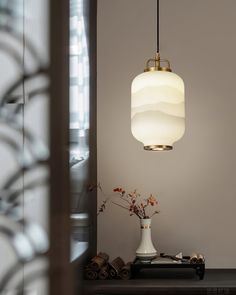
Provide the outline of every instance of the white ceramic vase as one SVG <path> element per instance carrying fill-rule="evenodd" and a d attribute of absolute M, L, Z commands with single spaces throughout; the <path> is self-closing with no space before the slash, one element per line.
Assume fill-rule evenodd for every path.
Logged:
<path fill-rule="evenodd" d="M 152 242 L 151 233 L 151 219 L 140 219 L 141 235 L 141 239 L 140 244 L 137 250 L 136 251 L 136 257 L 143 261 L 149 261 L 157 256 L 157 252 Z"/>

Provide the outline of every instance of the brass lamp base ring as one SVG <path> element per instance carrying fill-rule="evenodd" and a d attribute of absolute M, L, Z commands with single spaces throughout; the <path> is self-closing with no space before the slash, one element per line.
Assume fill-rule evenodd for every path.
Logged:
<path fill-rule="evenodd" d="M 147 145 L 149 146 L 144 146 L 144 150 L 151 151 L 168 151 L 173 149 L 173 147 L 169 145 Z"/>

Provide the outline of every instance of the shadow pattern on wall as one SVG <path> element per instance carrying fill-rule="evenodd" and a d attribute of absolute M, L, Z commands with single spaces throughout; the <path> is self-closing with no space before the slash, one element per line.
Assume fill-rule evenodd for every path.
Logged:
<path fill-rule="evenodd" d="M 26 219 L 22 210 L 22 203 L 37 189 L 43 187 L 48 188 L 49 173 L 48 168 L 49 152 L 48 148 L 29 128 L 24 126 L 24 114 L 36 97 L 38 99 L 48 97 L 49 80 L 48 69 L 45 65 L 35 47 L 24 33 L 20 32 L 14 24 L 14 18 L 24 18 L 24 11 L 15 8 L 22 1 L 0 1 L 0 52 L 10 58 L 16 68 L 21 69 L 21 73 L 5 90 L 0 92 L 0 142 L 2 146 L 10 152 L 16 163 L 18 168 L 10 173 L 5 180 L 0 190 L 0 234 L 8 244 L 16 259 L 14 263 L 8 266 L 0 276 L 0 294 L 14 290 L 14 294 L 27 294 L 27 287 L 34 281 L 47 276 L 48 263 L 47 254 L 49 246 L 48 235 L 41 225 Z M 26 69 L 24 59 L 26 55 L 30 56 L 35 64 L 31 69 Z M 37 173 L 37 170 L 44 169 L 44 173 Z M 20 275 L 24 268 L 24 276 Z"/>

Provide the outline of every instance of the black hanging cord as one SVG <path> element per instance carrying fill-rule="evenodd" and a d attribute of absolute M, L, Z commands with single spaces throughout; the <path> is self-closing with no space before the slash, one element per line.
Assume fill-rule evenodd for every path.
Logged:
<path fill-rule="evenodd" d="M 156 39 L 157 43 L 157 52 L 161 51 L 160 50 L 160 23 L 159 8 L 159 0 L 157 0 L 157 13 L 156 18 L 157 22 L 156 23 L 157 27 L 156 25 L 157 41 Z"/>

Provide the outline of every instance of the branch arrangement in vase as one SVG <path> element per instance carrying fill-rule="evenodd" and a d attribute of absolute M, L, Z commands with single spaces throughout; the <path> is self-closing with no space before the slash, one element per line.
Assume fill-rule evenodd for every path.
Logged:
<path fill-rule="evenodd" d="M 131 192 L 127 193 L 123 188 L 119 187 L 113 189 L 113 195 L 108 197 L 107 196 L 105 200 L 103 200 L 98 210 L 98 215 L 103 212 L 106 208 L 107 207 L 107 203 L 111 201 L 111 203 L 123 209 L 128 211 L 130 216 L 136 215 L 139 219 L 148 219 L 153 217 L 154 215 L 159 213 L 158 206 L 158 202 L 156 197 L 152 194 L 151 194 L 147 197 L 143 197 L 135 190 Z M 106 196 L 103 191 L 100 184 L 98 187 L 104 196 Z"/>

